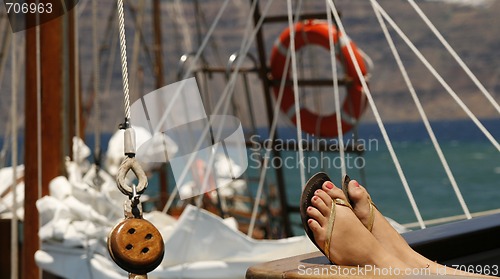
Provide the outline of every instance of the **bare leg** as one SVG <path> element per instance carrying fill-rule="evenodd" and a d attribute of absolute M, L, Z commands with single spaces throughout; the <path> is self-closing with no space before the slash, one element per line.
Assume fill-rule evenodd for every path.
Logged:
<path fill-rule="evenodd" d="M 407 243 L 401 235 L 397 232 L 377 209 L 373 207 L 374 217 L 372 232 L 373 236 L 378 240 L 385 249 L 405 263 L 413 267 L 417 267 L 428 266 L 433 274 L 442 274 L 446 269 L 446 274 L 451 275 L 473 276 L 478 277 L 481 275 L 462 272 L 456 270 L 439 264 L 426 258 L 412 249 Z M 351 180 L 348 187 L 349 196 L 354 213 L 366 227 L 370 221 L 370 204 L 369 195 L 365 188 L 359 184 L 356 180 Z M 323 185 L 323 189 L 331 197 L 336 195 L 336 187 L 330 182 Z"/>

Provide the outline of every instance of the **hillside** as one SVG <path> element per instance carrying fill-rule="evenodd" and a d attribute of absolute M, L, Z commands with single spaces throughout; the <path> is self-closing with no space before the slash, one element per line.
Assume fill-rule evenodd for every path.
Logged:
<path fill-rule="evenodd" d="M 500 1 L 480 1 L 486 5 L 472 6 L 451 4 L 438 1 L 418 1 L 419 5 L 498 102 L 500 101 L 500 39 Z M 356 44 L 372 58 L 374 65 L 370 79 L 370 88 L 384 120 L 390 122 L 418 120 L 418 114 L 394 61 L 369 2 L 365 0 L 336 0 L 337 4 L 342 13 L 344 25 L 349 35 Z M 498 118 L 498 114 L 445 50 L 406 1 L 380 0 L 381 4 L 475 114 L 482 118 Z M 182 1 L 181 6 L 176 6 L 173 1 L 162 2 L 162 30 L 165 79 L 168 84 L 176 81 L 180 56 L 193 50 L 199 41 L 196 30 L 197 17 L 203 36 L 219 10 L 223 1 L 201 1 L 200 8 L 203 17 L 196 13 L 193 1 Z M 466 118 L 465 114 L 397 36 L 395 32 L 391 32 L 423 105 L 431 119 L 459 119 Z M 211 65 L 224 67 L 230 54 L 238 50 L 243 37 L 245 22 L 248 16 L 248 1 L 231 1 L 224 14 L 204 55 L 206 61 Z M 121 94 L 121 75 L 118 63 L 119 59 L 115 57 L 110 90 L 99 95 L 104 109 L 99 122 L 103 131 L 113 132 L 123 117 Z M 80 21 L 80 42 L 82 85 L 85 101 L 89 98 L 91 67 L 91 5 L 86 5 L 86 1 L 80 1 L 79 8 L 83 12 Z M 300 56 L 299 62 L 306 67 L 300 75 L 310 74 L 331 78 L 328 52 L 311 48 Z M 250 75 L 250 88 L 258 124 L 266 125 L 261 83 L 255 75 Z M 144 75 L 144 87 L 132 91 L 132 100 L 138 99 L 139 91 L 145 94 L 153 90 L 154 76 L 148 56 L 142 51 L 139 55 L 139 63 Z M 9 120 L 10 96 L 10 67 L 8 62 L 0 93 L 0 118 Z M 226 83 L 222 75 L 208 77 L 208 86 L 200 85 L 202 92 L 211 96 L 212 108 Z M 240 80 L 235 93 L 238 114 L 244 124 L 248 126 L 248 106 L 243 94 L 244 88 Z M 325 112 L 330 112 L 333 104 L 322 97 L 318 100 L 309 88 L 302 93 L 307 106 L 316 107 Z M 268 55 L 275 39 L 285 27 L 286 24 L 265 24 L 264 33 Z M 143 25 L 144 39 L 152 55 L 153 48 L 151 7 L 147 7 Z M 127 13 L 127 27 L 129 62 L 133 54 L 133 17 Z M 106 26 L 107 17 L 115 5 L 103 1 L 99 10 L 100 26 Z M 324 10 L 324 1 L 305 1 L 304 10 L 316 12 Z M 286 12 L 286 1 L 276 1 L 271 8 L 270 14 L 282 14 Z M 109 51 L 104 53 L 105 60 L 101 62 L 101 83 L 106 83 L 105 74 L 110 55 Z M 110 44 L 111 40 L 106 28 L 99 28 L 101 40 Z M 364 121 L 373 121 L 372 112 L 366 111 Z M 93 129 L 94 120 L 90 118 L 87 129 L 90 133 Z M 0 131 L 4 131 L 8 121 L 0 121 Z M 322 90 L 321 97 L 332 91 Z M 252 47 L 251 51 L 256 57 L 256 48 Z M 24 99 L 20 93 L 20 107 Z M 139 74 L 132 74 L 131 79 L 135 79 Z M 261 9 L 267 2 L 262 0 Z M 180 8 L 185 12 L 183 17 Z M 311 54 L 317 52 L 317 56 Z"/>

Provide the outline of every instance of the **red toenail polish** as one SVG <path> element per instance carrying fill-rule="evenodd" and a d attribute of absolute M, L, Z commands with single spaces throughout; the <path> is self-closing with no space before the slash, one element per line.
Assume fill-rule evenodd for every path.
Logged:
<path fill-rule="evenodd" d="M 308 224 L 311 224 L 312 223 L 312 219 L 309 219 L 308 222 Z"/>
<path fill-rule="evenodd" d="M 356 187 L 360 187 L 359 183 L 355 180 L 353 180 L 354 186 Z"/>
<path fill-rule="evenodd" d="M 329 189 L 332 189 L 333 187 L 333 183 L 332 183 L 328 181 L 329 182 L 325 182 L 324 186 Z"/>
<path fill-rule="evenodd" d="M 319 198 L 316 196 L 314 196 L 313 199 L 315 201 Z"/>

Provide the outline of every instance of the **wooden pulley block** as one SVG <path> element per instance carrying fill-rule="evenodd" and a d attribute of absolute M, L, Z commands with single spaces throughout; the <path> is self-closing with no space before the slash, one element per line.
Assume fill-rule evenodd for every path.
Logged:
<path fill-rule="evenodd" d="M 113 228 L 108 237 L 108 249 L 111 256 L 115 263 L 123 269 L 131 273 L 140 274 L 145 274 L 153 270 L 158 267 L 162 260 L 164 255 L 164 243 L 161 234 L 153 224 L 146 220 L 137 218 L 127 218 L 119 223 Z"/>

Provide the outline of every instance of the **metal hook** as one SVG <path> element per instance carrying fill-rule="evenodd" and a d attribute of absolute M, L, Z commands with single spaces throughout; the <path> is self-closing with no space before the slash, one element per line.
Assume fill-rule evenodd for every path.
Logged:
<path fill-rule="evenodd" d="M 226 75 L 229 77 L 233 69 L 233 65 L 240 55 L 239 52 L 234 52 L 236 53 L 231 54 L 228 60 L 228 62 L 226 66 Z M 255 69 L 257 69 L 257 61 L 255 57 L 252 54 L 248 53 L 245 56 L 245 58 L 248 58 L 252 63 L 253 64 Z"/>
<path fill-rule="evenodd" d="M 179 60 L 179 62 L 177 68 L 177 79 L 180 80 L 184 77 L 185 72 L 186 68 L 185 66 L 188 61 L 189 60 L 196 57 L 196 52 L 191 52 L 189 53 L 183 54 Z M 208 64 L 206 60 L 202 55 L 198 60 L 201 60 L 202 67 L 206 67 Z M 198 69 L 191 71 L 194 73 L 200 69 Z M 210 72 L 209 75 L 210 77 Z"/>
<path fill-rule="evenodd" d="M 122 163 L 118 169 L 118 173 L 116 179 L 117 185 L 120 191 L 131 198 L 135 199 L 144 192 L 148 185 L 147 177 L 144 171 L 140 165 L 135 158 L 127 157 Z M 139 181 L 138 182 L 137 186 L 130 186 L 126 184 L 126 175 L 131 169 Z"/>

